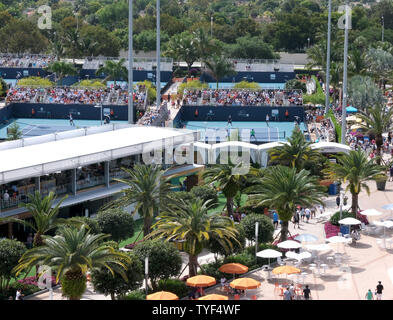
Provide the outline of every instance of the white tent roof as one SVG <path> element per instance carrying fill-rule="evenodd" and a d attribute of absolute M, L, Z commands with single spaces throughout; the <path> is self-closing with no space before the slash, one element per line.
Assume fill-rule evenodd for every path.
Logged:
<path fill-rule="evenodd" d="M 64 170 L 87 165 L 103 161 L 108 161 L 127 156 L 151 151 L 152 150 L 162 148 L 166 145 L 173 145 L 173 147 L 198 140 L 198 132 L 182 129 L 173 129 L 149 126 L 135 126 L 122 129 L 66 139 L 36 144 L 28 146 L 5 150 L 0 150 L 0 184 L 4 183 L 30 177 L 38 176 Z"/>
<path fill-rule="evenodd" d="M 333 142 L 317 142 L 319 143 L 314 143 L 310 145 L 312 149 L 316 149 L 323 153 L 332 153 L 345 152 L 347 153 L 352 150 L 351 149 L 349 146 Z"/>

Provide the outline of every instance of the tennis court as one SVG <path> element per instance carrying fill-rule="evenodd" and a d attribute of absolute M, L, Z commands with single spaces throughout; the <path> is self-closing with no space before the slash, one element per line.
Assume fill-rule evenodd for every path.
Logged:
<path fill-rule="evenodd" d="M 295 127 L 295 122 L 268 122 L 260 121 L 256 122 L 248 121 L 233 121 L 231 125 L 224 121 L 186 121 L 185 125 L 187 129 L 201 131 L 201 141 L 206 141 L 206 133 L 210 136 L 212 132 L 216 132 L 216 136 L 220 136 L 217 131 L 222 130 L 220 131 L 226 130 L 228 136 L 236 139 L 243 128 L 251 130 L 254 129 L 255 135 L 255 139 L 252 137 L 246 137 L 246 139 L 250 139 L 250 142 L 256 141 L 257 142 L 262 142 L 285 141 L 287 137 L 291 136 L 292 132 Z M 308 131 L 304 123 L 300 123 L 300 129 L 303 131 Z"/>
<path fill-rule="evenodd" d="M 98 126 L 101 124 L 101 120 L 83 120 L 73 119 L 74 126 L 70 126 L 70 121 L 67 119 L 37 119 L 22 118 L 18 119 L 9 119 L 8 123 L 0 126 L 0 139 L 7 139 L 7 128 L 11 125 L 16 122 L 19 126 L 22 131 L 24 137 L 29 137 L 36 136 L 58 132 L 71 130 L 83 128 L 83 127 Z M 111 120 L 111 123 L 127 123 L 127 121 Z"/>

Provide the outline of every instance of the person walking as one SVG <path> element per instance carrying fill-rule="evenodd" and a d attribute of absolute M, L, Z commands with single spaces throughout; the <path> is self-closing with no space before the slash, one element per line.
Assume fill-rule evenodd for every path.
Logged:
<path fill-rule="evenodd" d="M 340 196 L 339 194 L 336 198 L 336 201 L 337 207 L 340 207 L 340 203 L 341 199 L 340 200 Z"/>
<path fill-rule="evenodd" d="M 294 215 L 293 221 L 294 225 L 294 227 L 295 229 L 297 224 L 298 228 L 300 228 L 300 222 L 299 211 L 297 210 Z"/>
<path fill-rule="evenodd" d="M 306 285 L 304 290 L 303 291 L 303 296 L 305 300 L 310 300 L 311 296 L 311 292 L 308 285 Z"/>
<path fill-rule="evenodd" d="M 381 285 L 381 281 L 378 281 L 378 285 L 376 287 L 376 292 L 375 292 L 377 300 L 382 300 L 382 292 L 384 288 L 382 284 Z"/>
<path fill-rule="evenodd" d="M 308 208 L 307 208 L 304 210 L 307 221 L 308 224 L 311 216 L 311 210 Z"/>
<path fill-rule="evenodd" d="M 374 300 L 374 297 L 372 292 L 371 289 L 369 289 L 366 294 L 365 296 L 366 300 Z"/>
<path fill-rule="evenodd" d="M 390 168 L 390 176 L 389 181 L 393 181 L 393 164 Z"/>
<path fill-rule="evenodd" d="M 304 223 L 305 214 L 305 212 L 304 208 L 300 208 L 300 213 L 301 219 Z"/>
<path fill-rule="evenodd" d="M 275 229 L 277 229 L 278 225 L 278 221 L 279 219 L 278 215 L 276 211 L 274 211 L 273 214 L 273 224 Z"/>
<path fill-rule="evenodd" d="M 290 291 L 289 288 L 290 287 L 287 287 L 283 294 L 283 300 L 292 300 L 292 296 Z"/>

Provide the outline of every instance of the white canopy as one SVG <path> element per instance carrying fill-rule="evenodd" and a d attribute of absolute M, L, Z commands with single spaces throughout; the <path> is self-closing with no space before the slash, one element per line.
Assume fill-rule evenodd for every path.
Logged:
<path fill-rule="evenodd" d="M 315 245 L 308 245 L 305 247 L 309 250 L 316 251 L 324 251 L 331 250 L 330 246 L 327 244 L 317 244 Z"/>
<path fill-rule="evenodd" d="M 271 249 L 266 249 L 261 251 L 256 254 L 258 257 L 265 258 L 277 258 L 282 256 L 282 253 L 278 251 Z"/>
<path fill-rule="evenodd" d="M 319 143 L 314 143 L 309 146 L 313 149 L 316 149 L 323 153 L 334 153 L 343 152 L 347 153 L 352 150 L 351 149 L 349 146 L 333 142 L 317 142 Z"/>
<path fill-rule="evenodd" d="M 287 240 L 282 242 L 277 244 L 277 245 L 279 248 L 290 249 L 294 249 L 301 248 L 302 246 L 300 243 L 292 240 Z"/>
<path fill-rule="evenodd" d="M 351 239 L 340 236 L 335 236 L 328 238 L 325 240 L 331 243 L 343 243 L 350 242 L 351 240 Z"/>
<path fill-rule="evenodd" d="M 361 221 L 358 220 L 354 218 L 349 217 L 338 221 L 340 223 L 338 224 L 349 225 L 356 225 L 361 224 Z"/>
<path fill-rule="evenodd" d="M 388 228 L 389 228 L 393 227 L 393 221 L 389 220 L 385 220 L 387 221 L 377 221 L 373 222 L 374 224 L 378 226 L 382 226 Z"/>
<path fill-rule="evenodd" d="M 371 216 L 379 216 L 383 214 L 383 213 L 375 209 L 368 209 L 361 212 L 362 215 Z"/>

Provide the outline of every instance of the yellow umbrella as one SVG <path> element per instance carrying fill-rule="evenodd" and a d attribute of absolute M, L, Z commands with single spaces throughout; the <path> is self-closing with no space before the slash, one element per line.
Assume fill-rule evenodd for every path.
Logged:
<path fill-rule="evenodd" d="M 243 290 L 250 289 L 254 289 L 258 288 L 261 284 L 260 282 L 254 279 L 250 278 L 239 278 L 237 279 L 232 281 L 230 284 L 231 287 L 236 289 Z"/>
<path fill-rule="evenodd" d="M 228 297 L 223 295 L 215 294 L 211 294 L 198 298 L 198 300 L 228 300 Z"/>
<path fill-rule="evenodd" d="M 288 266 L 286 265 L 284 266 L 276 267 L 276 268 L 272 270 L 273 274 L 289 274 L 300 273 L 301 271 L 301 270 L 292 266 Z"/>
<path fill-rule="evenodd" d="M 352 130 L 354 130 L 362 128 L 360 125 L 356 124 L 354 125 L 353 125 L 349 128 Z"/>
<path fill-rule="evenodd" d="M 224 273 L 235 274 L 242 274 L 247 272 L 248 271 L 248 267 L 238 263 L 229 263 L 222 265 L 218 270 Z"/>
<path fill-rule="evenodd" d="M 207 287 L 216 284 L 216 282 L 215 278 L 208 276 L 202 275 L 198 275 L 187 279 L 186 283 L 188 286 L 197 287 Z"/>
<path fill-rule="evenodd" d="M 146 296 L 146 300 L 178 300 L 179 298 L 178 296 L 170 292 L 164 291 L 160 291 Z"/>
<path fill-rule="evenodd" d="M 356 118 L 356 122 L 359 123 L 361 123 L 363 120 L 359 118 Z"/>
<path fill-rule="evenodd" d="M 350 116 L 346 118 L 347 123 L 348 122 L 357 121 L 357 117 L 355 116 Z"/>

